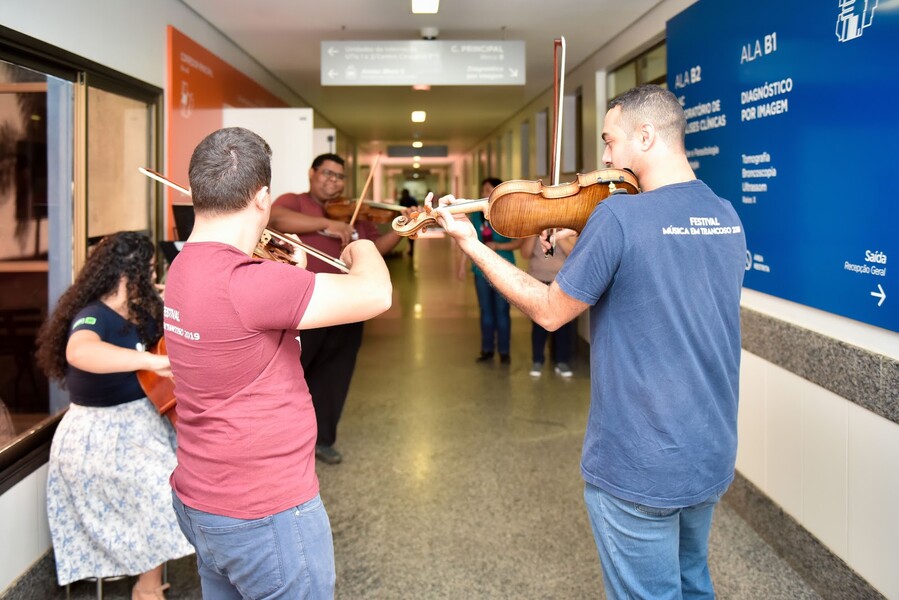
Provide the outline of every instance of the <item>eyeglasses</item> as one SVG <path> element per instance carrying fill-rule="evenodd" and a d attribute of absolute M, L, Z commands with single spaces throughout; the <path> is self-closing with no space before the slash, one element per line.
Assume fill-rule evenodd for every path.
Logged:
<path fill-rule="evenodd" d="M 320 168 L 315 170 L 327 178 L 332 179 L 339 181 L 343 181 L 346 179 L 346 175 L 341 173 L 337 173 L 325 168 Z"/>

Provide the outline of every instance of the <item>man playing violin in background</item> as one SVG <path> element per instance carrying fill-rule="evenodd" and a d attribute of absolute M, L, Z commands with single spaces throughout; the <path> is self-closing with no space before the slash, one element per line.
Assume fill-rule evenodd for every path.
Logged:
<path fill-rule="evenodd" d="M 297 365 L 303 352 L 294 331 L 371 319 L 391 307 L 392 291 L 389 273 L 377 248 L 367 239 L 348 244 L 339 257 L 350 267 L 348 275 L 315 274 L 291 264 L 251 258 L 270 216 L 271 149 L 257 134 L 242 128 L 226 128 L 207 136 L 195 149 L 188 168 L 195 215 L 194 230 L 168 272 L 164 312 L 164 331 L 178 396 L 178 463 L 171 477 L 173 502 L 182 531 L 195 547 L 204 598 L 226 600 L 246 597 L 333 598 L 335 578 L 333 544 L 329 521 L 319 495 L 314 452 L 316 424 L 309 390 Z"/>
<path fill-rule="evenodd" d="M 737 439 L 737 411 L 740 353 L 740 301 L 746 246 L 740 220 L 730 203 L 718 196 L 694 175 L 685 153 L 685 114 L 673 93 L 658 86 L 639 86 L 612 100 L 603 125 L 604 164 L 632 169 L 642 188 L 642 194 L 609 196 L 595 208 L 554 282 L 548 286 L 525 274 L 480 243 L 468 219 L 454 220 L 448 208 L 438 208 L 438 220 L 504 296 L 550 332 L 590 309 L 591 402 L 581 462 L 586 503 L 602 565 L 607 598 L 714 598 L 708 567 L 708 541 L 714 507 L 733 479 Z"/>
<path fill-rule="evenodd" d="M 326 204 L 341 197 L 344 191 L 346 178 L 344 159 L 335 154 L 324 154 L 315 158 L 309 171 L 310 191 L 301 194 L 287 193 L 278 197 L 272 207 L 269 227 L 282 232 L 298 234 L 303 242 L 332 256 L 337 256 L 356 233 L 359 239 L 371 239 L 382 256 L 388 254 L 402 238 L 392 230 L 381 235 L 373 222 L 359 219 L 355 221 L 355 232 L 349 224 L 327 218 Z M 303 330 L 300 335 L 303 351 L 301 357 L 303 370 L 313 399 L 318 427 L 318 439 L 316 445 L 316 457 L 329 464 L 338 464 L 343 458 L 334 447 L 338 424 L 347 396 L 363 334 L 363 322 Z M 318 273 L 338 273 L 337 269 L 313 257 L 309 257 L 307 267 L 310 271 Z"/>

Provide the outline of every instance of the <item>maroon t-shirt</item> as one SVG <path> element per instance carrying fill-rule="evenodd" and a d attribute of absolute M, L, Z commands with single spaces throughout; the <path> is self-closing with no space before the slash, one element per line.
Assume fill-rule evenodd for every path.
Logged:
<path fill-rule="evenodd" d="M 315 275 L 296 266 L 251 258 L 233 246 L 216 242 L 186 243 L 167 274 L 163 330 L 176 384 L 178 426 L 177 466 L 170 481 L 183 504 L 210 513 L 244 519 L 258 518 L 277 513 L 312 499 L 320 490 L 315 471 L 314 447 L 317 433 L 313 405 L 302 371 L 297 327 L 313 294 Z"/>
<path fill-rule="evenodd" d="M 274 204 L 298 212 L 314 217 L 327 217 L 326 213 L 322 205 L 308 193 L 297 194 L 287 193 L 278 197 Z M 317 232 L 298 234 L 302 242 L 325 253 L 334 258 L 339 258 L 343 249 L 340 238 L 323 235 Z M 376 240 L 379 236 L 376 226 L 368 221 L 357 220 L 354 225 L 360 239 Z M 342 273 L 337 268 L 310 255 L 307 258 L 307 269 L 316 273 Z"/>

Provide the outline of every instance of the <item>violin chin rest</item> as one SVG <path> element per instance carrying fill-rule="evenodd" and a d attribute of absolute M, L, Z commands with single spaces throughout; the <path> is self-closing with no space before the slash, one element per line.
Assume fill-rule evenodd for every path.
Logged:
<path fill-rule="evenodd" d="M 613 195 L 628 194 L 628 191 L 624 188 L 617 188 L 612 191 L 611 191 L 610 195 Z"/>

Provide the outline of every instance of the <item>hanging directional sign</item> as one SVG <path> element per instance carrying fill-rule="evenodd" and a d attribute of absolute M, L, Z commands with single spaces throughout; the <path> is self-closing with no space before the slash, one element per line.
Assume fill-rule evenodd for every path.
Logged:
<path fill-rule="evenodd" d="M 408 86 L 416 84 L 441 85 L 525 85 L 525 43 L 521 41 L 478 41 L 407 40 L 403 41 L 321 41 L 321 86 Z"/>

